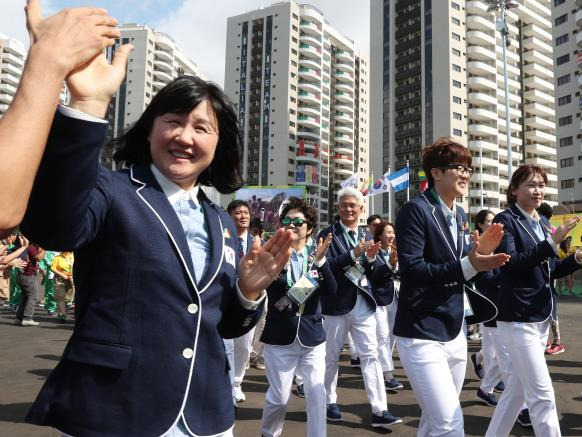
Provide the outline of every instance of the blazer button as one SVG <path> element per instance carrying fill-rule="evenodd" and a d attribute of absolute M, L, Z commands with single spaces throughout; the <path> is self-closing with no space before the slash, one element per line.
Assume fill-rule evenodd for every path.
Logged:
<path fill-rule="evenodd" d="M 550 284 L 548 283 L 545 284 L 546 288 L 550 288 Z"/>
<path fill-rule="evenodd" d="M 193 303 L 189 305 L 188 306 L 188 312 L 191 314 L 195 314 L 197 313 L 199 308 L 197 304 Z"/>
<path fill-rule="evenodd" d="M 190 348 L 185 348 L 182 352 L 183 357 L 187 359 L 191 359 L 193 356 L 193 350 Z"/>
<path fill-rule="evenodd" d="M 454 282 L 453 285 L 455 285 L 455 286 L 459 284 L 456 282 Z"/>
<path fill-rule="evenodd" d="M 243 321 L 242 326 L 245 327 L 249 326 L 251 322 L 251 320 L 252 319 L 248 318 Z"/>

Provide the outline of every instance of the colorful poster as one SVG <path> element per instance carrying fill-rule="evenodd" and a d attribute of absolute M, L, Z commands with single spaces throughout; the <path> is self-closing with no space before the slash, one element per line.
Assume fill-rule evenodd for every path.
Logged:
<path fill-rule="evenodd" d="M 582 221 L 567 235 L 571 237 L 571 247 L 582 247 Z M 577 216 L 582 219 L 582 213 L 575 213 L 573 214 L 569 214 L 555 215 L 551 217 L 550 222 L 552 226 L 557 227 L 561 225 L 564 221 L 570 218 Z"/>
<path fill-rule="evenodd" d="M 272 233 L 277 229 L 279 224 L 279 209 L 284 200 L 290 197 L 298 197 L 303 198 L 305 194 L 305 187 L 299 186 L 248 186 L 240 189 L 234 194 L 234 198 L 238 200 L 243 200 L 248 201 L 251 215 L 251 219 L 258 218 L 262 220 L 265 232 Z"/>

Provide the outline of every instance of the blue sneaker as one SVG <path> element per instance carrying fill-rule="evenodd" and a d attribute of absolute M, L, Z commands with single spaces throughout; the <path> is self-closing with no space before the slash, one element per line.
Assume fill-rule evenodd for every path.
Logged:
<path fill-rule="evenodd" d="M 531 421 L 529 413 L 529 411 L 526 407 L 526 409 L 521 410 L 517 418 L 517 421 L 521 426 L 526 427 L 532 427 Z"/>
<path fill-rule="evenodd" d="M 305 398 L 304 384 L 297 384 L 296 388 L 297 394 L 300 398 Z"/>
<path fill-rule="evenodd" d="M 497 406 L 498 401 L 497 400 L 496 396 L 492 393 L 487 393 L 483 392 L 480 388 L 477 391 L 477 397 L 487 405 L 493 407 Z"/>
<path fill-rule="evenodd" d="M 342 418 L 338 405 L 335 403 L 327 405 L 327 411 L 326 416 L 328 420 L 333 421 L 340 421 Z"/>
<path fill-rule="evenodd" d="M 479 379 L 483 379 L 484 375 L 484 371 L 483 366 L 477 363 L 477 357 L 476 353 L 472 353 L 470 357 L 473 368 L 476 375 Z"/>
<path fill-rule="evenodd" d="M 380 413 L 376 414 L 372 414 L 372 427 L 377 428 L 388 428 L 388 427 L 402 422 L 402 418 L 393 415 L 387 410 L 385 410 Z"/>
<path fill-rule="evenodd" d="M 502 393 L 504 391 L 505 387 L 504 383 L 505 382 L 501 381 L 494 387 L 494 391 L 498 393 Z"/>
<path fill-rule="evenodd" d="M 392 391 L 396 391 L 403 388 L 403 387 L 402 383 L 395 378 L 394 377 L 389 380 L 385 381 L 385 384 L 386 390 Z"/>
<path fill-rule="evenodd" d="M 361 367 L 360 362 L 360 360 L 358 356 L 356 359 L 351 359 L 350 362 L 350 367 L 355 368 L 359 368 Z"/>

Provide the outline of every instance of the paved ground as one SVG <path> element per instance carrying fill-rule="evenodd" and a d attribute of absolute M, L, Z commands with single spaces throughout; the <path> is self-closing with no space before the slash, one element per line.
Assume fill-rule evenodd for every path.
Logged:
<path fill-rule="evenodd" d="M 39 316 L 38 320 L 43 324 L 38 329 L 12 326 L 13 313 L 2 309 L 0 318 L 0 437 L 22 437 L 60 436 L 55 430 L 23 424 L 24 415 L 50 371 L 55 365 L 71 332 L 71 327 L 57 324 L 54 318 Z M 548 359 L 556 393 L 561 426 L 563 436 L 582 436 L 582 399 L 580 395 L 582 388 L 582 325 L 579 320 L 582 309 L 582 298 L 562 297 L 559 309 L 563 341 L 568 349 L 565 353 Z M 368 425 L 370 420 L 370 411 L 366 400 L 360 372 L 348 367 L 347 355 L 341 363 L 338 396 L 344 419 L 339 425 L 328 425 L 329 437 L 344 436 L 371 436 L 381 434 L 401 436 L 415 436 L 419 420 L 420 410 L 411 391 L 397 359 L 396 376 L 404 382 L 405 389 L 399 393 L 388 397 L 391 412 L 404 418 L 404 423 L 388 431 L 371 429 Z M 235 432 L 236 437 L 258 436 L 263 401 L 267 385 L 265 373 L 253 369 L 248 372 L 243 388 L 248 400 L 240 405 Z M 464 411 L 466 436 L 483 436 L 494 409 L 478 403 L 474 398 L 478 383 L 472 369 L 468 368 L 463 392 L 461 398 Z M 289 406 L 283 436 L 305 436 L 305 401 L 292 394 Z M 534 436 L 533 432 L 516 425 L 511 436 Z M 470 351 L 476 351 L 480 345 L 476 343 L 470 343 Z"/>

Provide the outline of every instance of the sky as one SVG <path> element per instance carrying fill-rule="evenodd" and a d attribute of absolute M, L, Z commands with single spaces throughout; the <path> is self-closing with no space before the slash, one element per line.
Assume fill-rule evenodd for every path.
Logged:
<path fill-rule="evenodd" d="M 102 0 L 41 0 L 43 14 L 47 16 L 63 8 L 89 5 L 103 7 L 121 23 L 140 23 L 171 35 L 179 47 L 201 70 L 211 80 L 223 86 L 227 18 L 236 15 L 278 2 L 269 0 Z M 300 2 L 312 4 L 322 11 L 326 19 L 342 34 L 352 39 L 365 55 L 369 55 L 369 0 L 312 0 Z M 27 44 L 28 38 L 26 31 L 24 10 L 25 0 L 0 0 L 0 33 L 13 37 Z"/>

